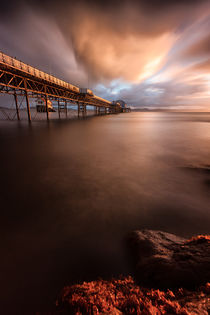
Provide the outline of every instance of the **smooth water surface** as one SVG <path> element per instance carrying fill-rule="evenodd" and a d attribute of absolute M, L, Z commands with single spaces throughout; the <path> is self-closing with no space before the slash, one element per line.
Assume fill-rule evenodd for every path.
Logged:
<path fill-rule="evenodd" d="M 0 123 L 0 163 L 1 251 L 0 269 L 1 301 L 1 310 L 6 314 L 50 310 L 61 288 L 66 284 L 95 279 L 99 277 L 108 278 L 130 273 L 124 253 L 123 240 L 130 231 L 143 228 L 158 229 L 189 237 L 196 233 L 210 233 L 210 113 L 191 113 L 135 112 L 127 114 L 111 115 L 76 121 L 60 121 L 34 123 L 30 126 L 26 123 Z"/>

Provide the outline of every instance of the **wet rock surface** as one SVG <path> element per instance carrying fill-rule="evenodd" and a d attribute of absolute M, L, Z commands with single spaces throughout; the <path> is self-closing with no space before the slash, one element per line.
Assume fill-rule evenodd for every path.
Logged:
<path fill-rule="evenodd" d="M 166 288 L 176 288 L 181 287 L 193 289 L 200 285 L 204 284 L 210 280 L 210 236 L 203 236 L 201 235 L 188 240 L 166 232 L 149 230 L 131 232 L 128 238 L 128 242 L 129 254 L 131 254 L 135 280 L 141 285 L 146 287 L 163 289 Z"/>

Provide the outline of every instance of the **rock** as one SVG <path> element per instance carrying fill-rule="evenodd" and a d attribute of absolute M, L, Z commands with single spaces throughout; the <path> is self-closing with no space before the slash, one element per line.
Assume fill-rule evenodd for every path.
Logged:
<path fill-rule="evenodd" d="M 64 287 L 57 300 L 56 303 L 58 314 L 97 315 L 101 314 L 102 315 L 132 315 L 136 314 L 147 315 L 158 315 L 162 314 L 169 315 L 208 315 L 210 307 L 210 283 L 194 291 L 189 291 L 181 289 L 173 291 L 169 290 L 163 291 L 159 290 L 140 288 L 130 276 L 126 278 L 114 279 L 108 281 L 104 280 L 91 281 Z"/>
<path fill-rule="evenodd" d="M 137 282 L 143 286 L 155 288 L 176 288 L 180 287 L 189 288 L 194 288 L 207 282 L 210 280 L 210 236 L 198 236 L 188 240 L 166 232 L 149 230 L 144 230 L 131 233 L 128 238 L 128 245 L 133 259 L 134 273 L 134 277 Z"/>

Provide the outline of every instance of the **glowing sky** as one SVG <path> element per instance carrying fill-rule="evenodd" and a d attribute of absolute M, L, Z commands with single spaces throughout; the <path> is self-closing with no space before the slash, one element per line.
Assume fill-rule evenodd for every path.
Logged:
<path fill-rule="evenodd" d="M 77 85 L 90 87 L 96 94 L 109 99 L 123 99 L 136 107 L 174 107 L 201 108 L 210 110 L 210 1 L 186 0 L 174 0 L 170 1 L 152 0 L 135 1 L 137 0 L 105 1 L 75 1 L 71 0 L 49 1 L 30 1 L 17 1 L 3 2 L 0 19 L 0 36 L 1 50 L 7 53 Z"/>

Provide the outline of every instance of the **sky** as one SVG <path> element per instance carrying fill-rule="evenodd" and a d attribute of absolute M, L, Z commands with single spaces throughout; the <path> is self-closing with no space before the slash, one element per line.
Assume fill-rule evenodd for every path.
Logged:
<path fill-rule="evenodd" d="M 130 105 L 137 107 L 158 108 L 180 108 L 210 110 L 210 0 L 114 0 L 110 1 L 96 0 L 50 0 L 30 0 L 26 1 L 18 0 L 1 1 L 0 22 L 0 48 L 3 52 L 19 59 L 80 87 L 90 87 L 96 95 L 112 100 L 123 99 Z"/>

